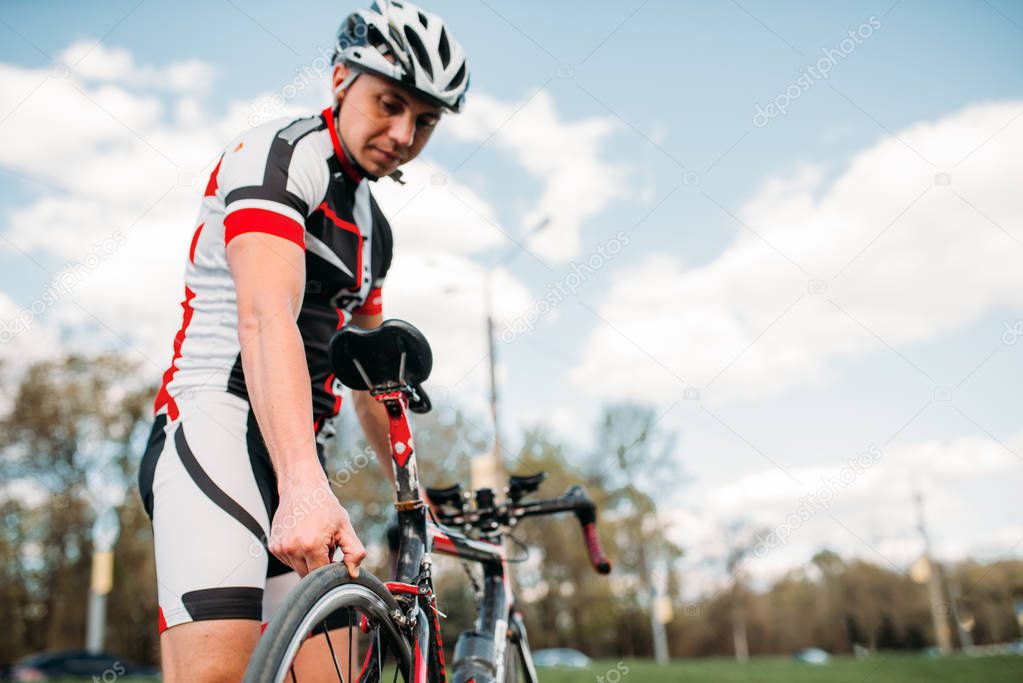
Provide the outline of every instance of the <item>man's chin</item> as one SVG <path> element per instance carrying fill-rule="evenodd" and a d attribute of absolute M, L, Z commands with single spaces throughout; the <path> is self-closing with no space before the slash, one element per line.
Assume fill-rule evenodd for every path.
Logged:
<path fill-rule="evenodd" d="M 377 159 L 374 155 L 364 153 L 354 155 L 356 160 L 363 169 L 370 174 L 377 177 L 383 177 L 391 174 L 402 164 L 386 163 Z"/>
<path fill-rule="evenodd" d="M 389 164 L 389 165 L 381 164 L 374 162 L 367 163 L 362 166 L 372 175 L 379 177 L 383 177 L 391 174 L 397 169 L 398 165 Z"/>

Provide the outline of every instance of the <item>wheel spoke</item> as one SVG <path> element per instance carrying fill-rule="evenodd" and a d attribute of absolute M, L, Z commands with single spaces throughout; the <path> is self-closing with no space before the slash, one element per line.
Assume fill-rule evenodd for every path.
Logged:
<path fill-rule="evenodd" d="M 352 646 L 353 634 L 354 629 L 352 625 L 353 617 L 353 611 L 349 607 L 347 613 L 349 626 L 348 629 L 348 643 L 349 647 L 348 666 L 348 681 L 352 682 L 352 670 L 353 650 Z"/>
<path fill-rule="evenodd" d="M 326 624 L 326 618 L 320 623 L 326 638 L 332 661 L 340 683 L 344 683 L 345 679 L 342 677 L 337 659 Z M 349 660 L 351 657 L 351 642 L 349 642 Z"/>

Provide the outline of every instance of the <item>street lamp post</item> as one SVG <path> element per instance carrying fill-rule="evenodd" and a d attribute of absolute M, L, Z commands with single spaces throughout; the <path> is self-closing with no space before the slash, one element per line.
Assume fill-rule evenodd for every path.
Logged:
<path fill-rule="evenodd" d="M 926 566 L 926 571 L 920 572 L 927 586 L 937 646 L 942 654 L 949 654 L 952 649 L 952 638 L 947 619 L 946 608 L 941 582 L 940 568 L 933 560 L 929 536 L 925 525 L 923 497 L 918 490 L 913 497 L 916 506 L 918 529 L 924 544 L 923 562 Z"/>
<path fill-rule="evenodd" d="M 106 606 L 107 598 L 112 589 L 113 581 L 113 549 L 118 537 L 120 528 L 117 512 L 113 506 L 108 506 L 98 515 L 92 529 L 92 534 L 94 547 L 87 619 L 86 648 L 89 652 L 95 654 L 102 651 L 105 639 Z"/>
<path fill-rule="evenodd" d="M 500 497 L 507 477 L 506 467 L 503 455 L 499 416 L 499 405 L 496 372 L 497 360 L 496 327 L 493 310 L 492 275 L 497 266 L 486 271 L 484 282 L 484 299 L 489 367 L 489 400 L 494 436 L 491 450 L 472 459 L 471 468 L 471 484 L 474 489 L 489 487 Z M 523 237 L 529 237 L 538 233 L 548 227 L 550 223 L 549 217 L 545 217 Z M 518 251 L 513 251 L 496 265 L 505 265 L 518 255 Z"/>

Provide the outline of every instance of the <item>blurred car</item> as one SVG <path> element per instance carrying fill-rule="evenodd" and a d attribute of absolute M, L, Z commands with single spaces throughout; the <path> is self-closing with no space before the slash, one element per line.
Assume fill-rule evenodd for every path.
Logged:
<path fill-rule="evenodd" d="M 566 648 L 554 648 L 537 651 L 533 655 L 533 659 L 535 666 L 541 667 L 587 668 L 591 665 L 591 660 L 588 656 L 577 650 Z"/>
<path fill-rule="evenodd" d="M 11 667 L 9 679 L 18 682 L 45 681 L 56 678 L 71 677 L 96 677 L 103 680 L 129 675 L 135 677 L 159 677 L 159 670 L 153 667 L 138 665 L 109 653 L 90 653 L 84 650 L 65 650 L 33 654 L 19 660 Z"/>
<path fill-rule="evenodd" d="M 806 648 L 795 653 L 793 656 L 796 661 L 807 664 L 816 665 L 821 665 L 828 664 L 830 660 L 830 655 L 825 651 L 819 648 Z"/>

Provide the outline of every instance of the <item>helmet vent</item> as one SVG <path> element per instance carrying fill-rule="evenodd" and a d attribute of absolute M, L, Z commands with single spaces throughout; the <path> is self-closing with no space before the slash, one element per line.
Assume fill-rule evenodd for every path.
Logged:
<path fill-rule="evenodd" d="M 372 25 L 367 25 L 366 38 L 368 44 L 380 50 L 386 54 L 388 46 L 386 40 L 377 27 Z"/>
<path fill-rule="evenodd" d="M 450 63 L 450 46 L 446 30 L 442 28 L 440 36 L 438 48 L 439 54 L 443 68 L 446 69 Z"/>
<path fill-rule="evenodd" d="M 428 28 L 428 23 L 427 18 L 422 11 L 418 12 L 418 17 L 420 21 L 420 22 L 424 28 Z"/>
<path fill-rule="evenodd" d="M 426 48 L 419 36 L 407 26 L 404 26 L 404 32 L 407 43 L 414 54 L 417 61 L 427 74 L 430 79 L 433 79 L 432 65 Z"/>
<path fill-rule="evenodd" d="M 446 90 L 452 90 L 460 86 L 465 77 L 466 70 L 466 66 L 464 61 L 462 65 L 456 74 L 448 85 Z"/>

